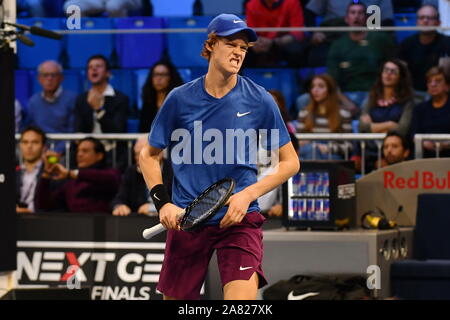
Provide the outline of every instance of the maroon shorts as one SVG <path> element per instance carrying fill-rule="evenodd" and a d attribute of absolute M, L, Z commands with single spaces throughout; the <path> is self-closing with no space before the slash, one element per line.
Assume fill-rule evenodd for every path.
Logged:
<path fill-rule="evenodd" d="M 165 295 L 178 299 L 199 299 L 201 287 L 205 279 L 210 260 L 214 250 L 216 250 L 219 270 L 221 277 L 222 286 L 233 280 L 248 280 L 256 271 L 259 277 L 259 288 L 267 284 L 262 268 L 263 246 L 262 224 L 266 219 L 258 212 L 251 212 L 246 214 L 243 220 L 238 224 L 222 229 L 217 225 L 205 227 L 197 231 L 189 232 L 169 230 L 167 236 L 164 260 L 161 271 L 157 289 Z"/>

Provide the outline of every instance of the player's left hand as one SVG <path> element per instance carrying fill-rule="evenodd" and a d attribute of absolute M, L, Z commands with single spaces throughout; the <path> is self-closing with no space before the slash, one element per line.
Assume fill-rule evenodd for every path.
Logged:
<path fill-rule="evenodd" d="M 225 215 L 220 223 L 220 228 L 225 228 L 241 222 L 245 216 L 248 208 L 252 200 L 251 196 L 244 190 L 243 190 L 231 196 L 227 204 L 229 207 Z"/>

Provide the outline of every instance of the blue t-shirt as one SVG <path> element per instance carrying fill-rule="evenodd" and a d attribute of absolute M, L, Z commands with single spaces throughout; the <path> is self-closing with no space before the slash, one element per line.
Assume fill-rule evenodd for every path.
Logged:
<path fill-rule="evenodd" d="M 374 123 L 379 123 L 389 121 L 393 121 L 397 123 L 400 121 L 402 115 L 404 110 L 404 106 L 401 104 L 395 103 L 391 105 L 386 107 L 384 107 L 376 106 L 370 109 L 369 113 Z"/>
<path fill-rule="evenodd" d="M 184 208 L 209 186 L 222 178 L 231 177 L 236 181 L 235 193 L 257 182 L 257 146 L 259 142 L 267 150 L 276 150 L 290 141 L 290 137 L 280 114 L 279 109 L 271 95 L 263 88 L 247 78 L 239 76 L 236 86 L 222 98 L 218 99 L 206 93 L 203 76 L 171 91 L 153 122 L 149 136 L 149 144 L 160 149 L 168 148 L 174 172 L 174 178 L 172 191 L 174 205 Z M 218 224 L 225 214 L 228 208 L 224 207 L 208 224 Z M 248 212 L 259 210 L 257 200 L 250 204 Z"/>

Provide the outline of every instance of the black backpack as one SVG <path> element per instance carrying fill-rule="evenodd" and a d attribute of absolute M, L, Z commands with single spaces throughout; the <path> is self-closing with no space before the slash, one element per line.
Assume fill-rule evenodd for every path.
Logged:
<path fill-rule="evenodd" d="M 318 276 L 302 275 L 297 275 L 287 280 L 281 280 L 267 288 L 263 293 L 263 300 L 349 300 L 370 299 L 370 292 L 366 284 L 366 279 L 359 275 L 322 275 Z"/>

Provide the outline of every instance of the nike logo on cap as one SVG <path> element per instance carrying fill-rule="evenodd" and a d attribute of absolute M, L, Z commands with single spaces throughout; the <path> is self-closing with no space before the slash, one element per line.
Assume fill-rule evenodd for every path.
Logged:
<path fill-rule="evenodd" d="M 287 300 L 303 300 L 309 297 L 311 297 L 316 296 L 320 294 L 319 292 L 310 292 L 305 294 L 299 295 L 294 295 L 293 292 L 295 291 L 291 291 L 288 295 Z"/>
<path fill-rule="evenodd" d="M 244 22 L 242 20 L 233 20 L 233 23 L 237 23 Z"/>
<path fill-rule="evenodd" d="M 242 117 L 251 113 L 251 112 L 242 113 L 242 115 L 239 111 L 237 114 L 237 117 Z"/>
<path fill-rule="evenodd" d="M 240 271 L 248 270 L 249 269 L 254 268 L 252 267 L 244 267 L 240 266 Z"/>

